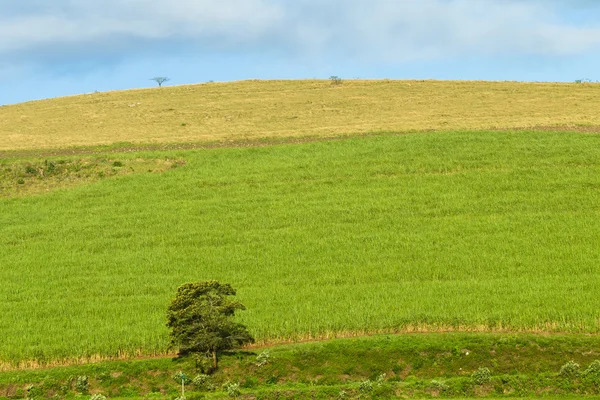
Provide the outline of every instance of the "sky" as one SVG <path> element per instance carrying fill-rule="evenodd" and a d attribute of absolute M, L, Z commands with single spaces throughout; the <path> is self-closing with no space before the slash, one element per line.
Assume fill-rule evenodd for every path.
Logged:
<path fill-rule="evenodd" d="M 0 0 L 0 105 L 45 98 L 93 92 L 157 86 L 151 78 L 159 76 L 170 77 L 169 85 L 252 79 L 326 79 L 333 75 L 346 79 L 430 79 L 550 81 L 600 80 L 600 0 L 168 0 Z"/>

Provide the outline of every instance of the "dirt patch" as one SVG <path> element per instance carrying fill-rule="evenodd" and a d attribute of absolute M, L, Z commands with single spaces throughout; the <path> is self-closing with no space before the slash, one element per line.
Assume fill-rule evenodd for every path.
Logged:
<path fill-rule="evenodd" d="M 90 157 L 86 158 L 41 159 L 27 160 L 0 160 L 0 197 L 15 197 L 49 192 L 56 189 L 79 186 L 114 177 L 142 173 L 161 173 L 185 164 L 183 160 L 155 159 L 114 159 Z"/>

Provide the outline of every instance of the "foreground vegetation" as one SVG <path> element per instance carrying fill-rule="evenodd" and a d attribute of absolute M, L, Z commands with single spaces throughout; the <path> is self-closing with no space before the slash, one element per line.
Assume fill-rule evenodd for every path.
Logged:
<path fill-rule="evenodd" d="M 303 81 L 252 81 L 195 85 L 91 94 L 39 101 L 0 107 L 0 150 L 43 149 L 112 144 L 120 142 L 153 143 L 236 141 L 243 139 L 294 137 L 322 137 L 384 131 L 483 129 L 548 126 L 600 125 L 600 84 L 442 81 L 377 81 L 345 80 L 341 85 L 333 85 L 328 81 L 307 80 Z"/>
<path fill-rule="evenodd" d="M 0 198 L 0 332 L 0 358 L 7 367 L 26 361 L 41 363 L 167 353 L 165 310 L 176 288 L 184 282 L 216 279 L 238 288 L 238 299 L 249 308 L 239 318 L 259 341 L 268 342 L 384 332 L 430 330 L 598 332 L 600 278 L 597 245 L 600 241 L 600 135 L 580 133 L 506 131 L 502 132 L 456 132 L 385 136 L 267 147 L 188 150 L 111 155 L 110 161 L 127 163 L 133 158 L 183 160 L 185 164 L 158 174 L 116 176 L 87 185 L 60 189 L 42 195 Z"/>
<path fill-rule="evenodd" d="M 14 399 L 27 397 L 68 398 L 98 393 L 110 397 L 174 398 L 180 394 L 180 378 L 183 371 L 187 399 L 213 399 L 235 397 L 266 399 L 333 399 L 411 397 L 511 397 L 556 398 L 568 395 L 599 395 L 600 391 L 599 337 L 572 335 L 527 335 L 446 333 L 442 334 L 423 334 L 389 335 L 280 346 L 252 351 L 231 352 L 223 358 L 220 370 L 208 377 L 197 369 L 192 360 L 163 358 L 123 362 L 107 362 L 90 365 L 0 373 L 0 396 Z"/>

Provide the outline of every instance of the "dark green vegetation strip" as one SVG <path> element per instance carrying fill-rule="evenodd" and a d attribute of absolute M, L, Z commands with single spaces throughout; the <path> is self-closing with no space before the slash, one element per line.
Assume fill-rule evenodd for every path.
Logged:
<path fill-rule="evenodd" d="M 144 157 L 186 159 L 187 165 L 161 174 L 130 175 L 40 196 L 0 200 L 0 359 L 10 362 L 34 359 L 42 361 L 98 355 L 116 356 L 124 352 L 161 353 L 166 350 L 165 310 L 177 287 L 187 281 L 216 279 L 238 288 L 238 299 L 249 308 L 240 317 L 259 340 L 299 339 L 348 332 L 400 331 L 418 328 L 449 329 L 597 332 L 600 313 L 600 252 L 600 136 L 583 133 L 537 132 L 449 132 L 255 148 L 210 149 L 140 154 Z"/>
<path fill-rule="evenodd" d="M 181 161 L 165 159 L 155 159 L 131 158 L 109 159 L 104 157 L 71 158 L 59 157 L 52 158 L 19 160 L 15 159 L 0 159 L 0 197 L 10 197 L 44 193 L 61 188 L 67 188 L 91 183 L 111 177 L 150 172 L 163 172 L 168 169 L 182 165 Z"/>
<path fill-rule="evenodd" d="M 600 371 L 590 371 L 588 366 L 600 357 L 600 338 L 580 335 L 476 334 L 451 333 L 447 334 L 426 334 L 386 335 L 355 339 L 339 339 L 326 342 L 290 345 L 252 351 L 243 351 L 224 355 L 217 373 L 203 379 L 195 379 L 200 373 L 191 359 L 159 359 L 124 362 L 108 362 L 90 365 L 0 373 L 0 397 L 72 397 L 77 393 L 101 393 L 110 397 L 174 398 L 181 389 L 173 375 L 182 371 L 186 377 L 187 398 L 228 398 L 225 383 L 237 384 L 244 398 L 280 399 L 347 398 L 389 398 L 394 396 L 427 397 L 438 395 L 445 397 L 524 397 L 580 395 L 596 395 L 600 393 Z M 579 367 L 567 373 L 563 365 L 575 362 Z M 488 373 L 473 374 L 485 367 Z"/>

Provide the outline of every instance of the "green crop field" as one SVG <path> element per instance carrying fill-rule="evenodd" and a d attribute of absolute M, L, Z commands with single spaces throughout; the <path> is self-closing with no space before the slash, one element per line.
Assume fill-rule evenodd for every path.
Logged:
<path fill-rule="evenodd" d="M 19 193 L 19 185 L 33 185 L 49 177 L 36 175 L 20 183 L 10 181 L 0 203 L 0 359 L 5 363 L 143 354 L 167 353 L 166 308 L 178 285 L 189 281 L 215 279 L 233 284 L 247 309 L 239 318 L 263 342 L 383 332 L 461 330 L 558 331 L 596 333 L 600 330 L 600 135 L 594 133 L 515 131 L 455 131 L 348 138 L 343 140 L 255 147 L 159 151 L 95 156 L 103 166 L 96 178 L 35 195 Z M 160 160 L 168 160 L 166 170 L 110 175 L 111 165 L 153 165 Z M 10 180 L 14 171 L 29 165 L 49 165 L 45 160 L 2 158 L 0 168 Z M 74 156 L 63 155 L 47 158 L 54 165 L 78 165 Z"/>

